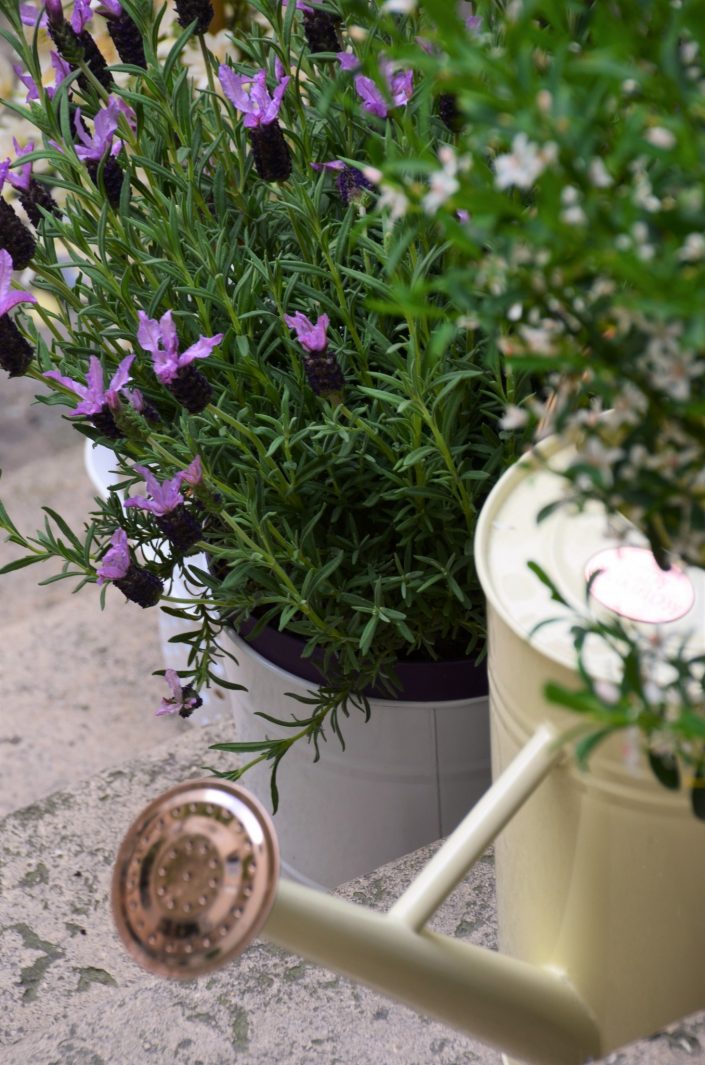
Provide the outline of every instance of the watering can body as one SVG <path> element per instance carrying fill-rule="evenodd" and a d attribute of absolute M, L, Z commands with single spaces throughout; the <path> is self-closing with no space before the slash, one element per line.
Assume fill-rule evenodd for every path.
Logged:
<path fill-rule="evenodd" d="M 497 898 L 501 950 L 518 959 L 562 971 L 595 1018 L 604 1054 L 705 1006 L 705 824 L 694 817 L 686 789 L 670 792 L 655 779 L 636 738 L 618 732 L 595 749 L 585 771 L 568 754 L 555 766 L 496 840 Z M 529 461 L 510 470 L 491 493 L 480 520 L 475 551 L 488 603 L 489 663 L 493 776 L 501 774 L 541 724 L 548 723 L 565 736 L 581 719 L 547 702 L 542 692 L 550 680 L 568 689 L 578 687 L 569 611 L 561 622 L 535 626 L 561 613 L 544 586 L 527 567 L 527 560 L 536 560 L 577 608 L 585 607 L 586 566 L 606 542 L 620 543 L 624 530 L 610 530 L 601 511 L 572 514 L 559 511 L 537 527 L 535 515 L 542 506 L 560 497 L 560 477 Z M 692 608 L 675 624 L 699 648 L 705 633 L 705 594 L 701 574 L 695 572 Z M 543 458 L 559 468 L 568 455 L 553 442 L 546 442 Z M 616 680 L 615 661 L 597 659 L 593 675 Z M 644 591 L 653 606 L 653 588 Z"/>

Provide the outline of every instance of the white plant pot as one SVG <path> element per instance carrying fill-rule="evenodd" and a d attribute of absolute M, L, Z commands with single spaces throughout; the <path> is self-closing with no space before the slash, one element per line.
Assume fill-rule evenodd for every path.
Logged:
<path fill-rule="evenodd" d="M 656 782 L 644 759 L 618 734 L 594 752 L 588 772 L 581 772 L 568 756 L 552 771 L 503 832 L 496 844 L 498 910 L 502 950 L 520 959 L 562 971 L 594 1013 L 608 1052 L 705 1006 L 705 824 L 694 817 L 686 792 L 669 792 Z M 548 680 L 578 688 L 569 620 L 534 631 L 538 621 L 562 613 L 526 565 L 530 558 L 540 563 L 572 603 L 584 604 L 585 566 L 598 551 L 619 542 L 605 533 L 605 515 L 596 509 L 577 515 L 561 510 L 537 527 L 534 518 L 541 506 L 561 496 L 562 479 L 528 461 L 522 461 L 499 481 L 485 505 L 478 527 L 475 554 L 488 605 L 493 773 L 501 773 L 543 721 L 550 721 L 566 732 L 581 720 L 547 703 L 542 692 Z M 702 571 L 688 571 L 695 597 L 688 614 L 661 627 L 682 632 L 702 653 L 705 628 L 705 584 Z M 615 663 L 602 653 L 591 664 L 593 675 L 611 679 Z M 540 449 L 557 469 L 569 455 L 549 441 Z M 643 589 L 645 603 L 653 603 L 654 586 Z"/>
<path fill-rule="evenodd" d="M 320 761 L 313 765 L 314 749 L 304 741 L 295 745 L 282 761 L 278 774 L 280 808 L 275 819 L 285 864 L 291 873 L 330 888 L 448 834 L 490 785 L 488 697 L 444 701 L 442 690 L 434 702 L 371 699 L 372 715 L 368 724 L 356 710 L 342 724 L 346 750 L 327 728 Z M 200 692 L 205 704 L 188 719 L 205 724 L 218 720 L 232 723 L 232 735 L 224 728 L 223 740 L 247 741 L 292 734 L 256 716 L 258 709 L 283 720 L 306 715 L 306 707 L 287 696 L 287 692 L 309 695 L 312 683 L 272 665 L 245 641 L 233 636 L 233 651 L 239 665 L 225 659 L 224 676 L 248 690 L 235 692 L 217 688 Z M 170 639 L 190 629 L 189 623 L 158 611 L 164 666 L 178 670 L 187 668 L 187 647 Z M 93 484 L 104 499 L 115 480 L 113 451 L 87 442 L 84 461 Z M 248 772 L 242 782 L 270 808 L 270 766 L 261 765 Z M 170 594 L 186 599 L 195 592 L 177 576 Z M 190 561 L 206 569 L 204 555 Z"/>
<path fill-rule="evenodd" d="M 192 623 L 184 619 L 173 617 L 160 609 L 156 612 L 164 667 L 180 671 L 188 669 L 188 645 L 181 643 L 172 643 L 172 639 L 196 628 L 196 620 Z M 84 459 L 86 469 L 92 484 L 103 500 L 108 498 L 110 486 L 118 479 L 114 473 L 116 459 L 113 451 L 102 445 L 94 445 L 90 440 L 86 440 Z M 203 704 L 187 719 L 194 724 L 206 725 L 230 718 L 228 702 L 220 688 L 208 688 L 199 692 Z M 188 584 L 181 575 L 175 574 L 168 592 L 172 597 L 186 600 L 191 599 L 199 592 L 195 585 Z M 206 568 L 206 557 L 201 554 L 189 558 L 190 562 L 202 569 Z M 212 670 L 216 676 L 224 674 L 222 664 L 215 662 Z M 149 553 L 144 551 L 147 562 Z"/>
<path fill-rule="evenodd" d="M 277 775 L 281 806 L 274 818 L 286 871 L 329 888 L 371 870 L 450 832 L 490 784 L 488 706 L 487 697 L 444 702 L 441 690 L 433 703 L 371 698 L 371 718 L 366 724 L 362 713 L 352 710 L 349 718 L 340 718 L 346 750 L 327 728 L 319 763 L 313 764 L 315 749 L 304 740 L 295 743 L 281 762 Z M 245 686 L 246 691 L 230 692 L 237 742 L 288 736 L 293 732 L 256 716 L 257 710 L 282 719 L 307 716 L 307 707 L 285 694 L 309 695 L 314 685 L 272 664 L 242 639 L 233 635 L 233 651 L 238 663 L 228 662 L 227 679 Z M 247 772 L 242 783 L 270 808 L 270 766 L 266 762 Z"/>

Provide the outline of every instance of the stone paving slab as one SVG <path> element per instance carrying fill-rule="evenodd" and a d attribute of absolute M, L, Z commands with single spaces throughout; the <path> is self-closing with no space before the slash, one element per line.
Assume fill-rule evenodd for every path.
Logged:
<path fill-rule="evenodd" d="M 74 446 L 22 463 L 18 454 L 13 455 L 19 465 L 5 464 L 0 482 L 0 496 L 18 530 L 27 537 L 33 537 L 37 529 L 43 528 L 45 516 L 41 507 L 47 506 L 58 512 L 80 537 L 89 512 L 93 509 L 93 489 L 84 468 L 83 445 L 76 446 L 76 432 L 70 440 Z M 75 580 L 61 581 L 42 586 L 38 583 L 59 572 L 62 564 L 57 559 L 8 573 L 0 578 L 0 596 L 4 607 L 2 625 L 43 613 L 55 605 L 68 603 Z M 26 554 L 23 548 L 6 542 L 4 530 L 0 534 L 0 565 L 4 565 Z M 98 597 L 94 588 L 92 595 L 97 604 Z M 90 590 L 81 596 L 91 595 Z"/>
<path fill-rule="evenodd" d="M 0 673 L 3 689 L 3 712 L 0 719 L 0 815 L 110 766 L 174 737 L 190 726 L 177 716 L 156 718 L 154 713 L 166 689 L 162 680 L 150 674 L 163 666 L 156 612 L 142 611 L 113 591 L 101 613 L 95 589 L 86 588 L 78 596 L 1 630 L 0 649 Z"/>
<path fill-rule="evenodd" d="M 0 1041 L 2 1065 L 228 1065 L 499 1065 L 499 1054 L 378 995 L 260 941 L 223 971 L 187 984 L 164 982 L 143 973 L 121 950 L 109 919 L 108 892 L 114 854 L 128 824 L 146 802 L 175 781 L 201 775 L 199 768 L 218 757 L 206 749 L 218 736 L 218 726 L 186 732 L 166 750 L 156 751 L 7 817 L 0 824 Z M 491 947 L 495 944 L 493 863 L 486 855 L 434 918 L 434 928 Z M 705 1014 L 609 1057 L 609 1065 L 684 1065 L 705 1060 Z M 434 848 L 426 848 L 340 889 L 341 895 L 384 911 L 414 876 Z"/>

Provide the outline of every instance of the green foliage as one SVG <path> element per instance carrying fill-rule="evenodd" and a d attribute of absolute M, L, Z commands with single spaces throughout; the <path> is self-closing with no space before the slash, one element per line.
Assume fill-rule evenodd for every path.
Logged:
<path fill-rule="evenodd" d="M 310 58 L 295 5 L 261 0 L 235 30 L 229 66 L 241 73 L 266 68 L 271 88 L 278 60 L 291 75 L 279 119 L 293 158 L 293 176 L 282 184 L 264 182 L 256 173 L 243 119 L 222 95 L 215 58 L 201 44 L 210 87 L 198 90 L 181 62 L 193 33 L 184 29 L 165 52 L 159 29 L 165 11 L 153 12 L 149 3 L 126 0 L 123 5 L 143 31 L 148 70 L 116 65 L 114 94 L 134 110 L 134 122 L 119 118 L 123 188 L 117 205 L 111 207 L 74 150 L 71 107 L 78 102 L 89 127 L 108 97 L 91 76 L 82 91 L 74 74 L 24 111 L 38 130 L 33 158 L 45 161 L 54 190 L 64 198 L 62 215 L 44 217 L 39 226 L 34 285 L 53 298 L 52 309 L 40 308 L 41 329 L 19 318 L 37 345 L 37 379 L 47 368 L 84 383 L 90 356 L 98 355 L 108 382 L 126 353 L 135 352 L 131 384 L 160 416 L 157 422 L 131 412 L 123 399 L 115 418 L 125 437 L 111 442 L 85 417 L 74 423 L 81 432 L 116 449 L 122 489 L 144 492 L 135 464 L 147 465 L 161 481 L 175 476 L 198 455 L 203 463 L 204 485 L 192 491 L 204 514 L 203 548 L 210 562 L 175 556 L 149 512 L 123 509 L 115 493 L 97 509 L 83 539 L 68 531 L 57 514 L 37 538 L 24 538 L 0 512 L 0 523 L 29 550 L 28 561 L 63 558 L 62 575 L 91 580 L 117 526 L 127 531 L 133 553 L 147 546 L 150 568 L 164 580 L 181 568 L 205 588 L 190 608 L 198 620 L 189 634 L 190 684 L 209 684 L 223 626 L 253 617 L 302 636 L 306 654 L 322 650 L 329 680 L 291 737 L 319 740 L 325 722 L 341 741 L 348 705 L 367 711 L 363 691 L 373 681 L 394 686 L 394 664 L 406 656 L 482 656 L 485 636 L 484 607 L 473 563 L 472 542 L 478 512 L 493 482 L 516 455 L 517 442 L 498 425 L 507 400 L 516 398 L 517 377 L 504 374 L 492 333 L 474 330 L 459 320 L 452 280 L 461 260 L 446 232 L 431 217 L 410 215 L 390 224 L 372 187 L 346 205 L 336 189 L 336 174 L 310 166 L 339 158 L 355 165 L 404 158 L 412 141 L 430 157 L 450 136 L 434 112 L 432 82 L 418 69 L 414 97 L 381 120 L 362 109 L 351 78 L 334 60 Z M 154 375 L 150 358 L 137 342 L 138 310 L 157 319 L 172 309 L 181 352 L 203 336 L 225 335 L 201 369 L 213 388 L 213 401 L 201 413 L 190 416 Z M 317 397 L 307 380 L 300 347 L 282 319 L 296 312 L 330 316 L 329 347 L 346 377 L 342 396 Z M 366 71 L 384 86 L 373 52 L 381 41 L 391 48 L 398 23 L 365 3 L 354 14 L 370 35 L 355 48 Z M 15 0 L 2 0 L 19 60 L 39 83 L 41 72 L 32 32 L 21 29 Z M 74 393 L 45 379 L 45 400 L 76 406 Z M 256 755 L 278 764 L 285 748 L 266 743 Z M 352 42 L 344 12 L 341 30 L 346 48 Z M 406 22 L 407 45 L 419 27 Z M 176 613 L 186 605 L 167 598 Z"/>
<path fill-rule="evenodd" d="M 541 512 L 543 518 L 560 504 L 581 507 L 593 501 L 627 517 L 643 535 L 663 569 L 680 560 L 702 571 L 705 563 L 705 325 L 701 293 L 705 284 L 705 42 L 701 6 L 694 2 L 512 0 L 509 4 L 485 0 L 474 5 L 481 23 L 462 28 L 454 5 L 442 0 L 420 0 L 429 48 L 408 41 L 406 20 L 397 20 L 393 53 L 423 71 L 428 86 L 453 97 L 457 113 L 452 153 L 443 153 L 414 126 L 380 163 L 387 188 L 406 199 L 405 226 L 393 230 L 389 258 L 404 257 L 406 231 L 429 216 L 428 189 L 441 188 L 432 212 L 447 241 L 443 271 L 392 287 L 393 299 L 384 309 L 435 322 L 434 302 L 441 295 L 457 316 L 467 316 L 513 368 L 530 374 L 536 393 L 523 404 L 512 397 L 511 421 L 545 433 L 556 432 L 575 445 L 575 458 L 567 469 L 565 499 Z M 572 692 L 550 686 L 547 695 L 587 723 L 577 753 L 582 762 L 611 731 L 638 728 L 657 778 L 668 787 L 689 784 L 695 812 L 703 817 L 705 716 L 701 617 L 690 641 L 630 625 L 604 626 L 589 612 L 573 620 L 581 687 Z M 611 695 L 591 676 L 586 648 L 598 642 L 610 649 L 619 679 Z M 559 604 L 564 600 L 550 576 L 533 567 Z"/>

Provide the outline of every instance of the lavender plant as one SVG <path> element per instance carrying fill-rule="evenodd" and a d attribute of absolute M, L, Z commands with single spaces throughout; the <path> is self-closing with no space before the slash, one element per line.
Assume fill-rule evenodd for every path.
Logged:
<path fill-rule="evenodd" d="M 421 278 L 397 296 L 398 314 L 432 303 L 440 292 L 449 299 L 449 312 L 480 328 L 511 366 L 530 372 L 536 387 L 528 401 L 507 407 L 503 427 L 529 427 L 535 434 L 558 433 L 576 449 L 566 473 L 566 493 L 555 505 L 581 509 L 594 501 L 627 518 L 646 538 L 661 568 L 683 563 L 705 568 L 705 319 L 699 294 L 705 280 L 705 159 L 702 126 L 705 40 L 699 6 L 689 0 L 645 5 L 634 0 L 595 3 L 518 0 L 508 4 L 448 5 L 439 0 L 419 4 L 428 23 L 422 40 L 408 41 L 407 19 L 390 17 L 387 29 L 396 42 L 383 52 L 424 70 L 445 112 L 452 97 L 452 143 L 437 147 L 411 129 L 408 141 L 383 165 L 383 195 L 407 226 L 426 226 L 430 215 L 455 251 L 440 275 Z M 642 632 L 618 619 L 607 625 L 588 610 L 574 622 L 582 689 L 569 692 L 552 686 L 549 694 L 587 722 L 579 751 L 584 756 L 615 729 L 638 736 L 660 781 L 671 788 L 688 779 L 696 812 L 705 817 L 705 660 L 680 638 Z M 592 640 L 606 641 L 622 664 L 620 683 L 605 685 L 591 675 L 586 650 Z M 563 599 L 549 575 L 541 574 L 557 601 Z M 401 229 L 389 252 L 402 248 Z M 420 16 L 410 2 L 411 23 Z"/>
<path fill-rule="evenodd" d="M 397 661 L 484 655 L 484 608 L 473 564 L 472 539 L 479 509 L 492 483 L 516 455 L 517 445 L 498 425 L 506 404 L 520 402 L 521 375 L 506 375 L 493 342 L 456 319 L 454 294 L 437 287 L 426 303 L 395 312 L 397 290 L 454 275 L 463 259 L 433 218 L 390 223 L 378 164 L 423 141 L 429 153 L 450 150 L 449 131 L 437 114 L 433 78 L 390 55 L 375 59 L 376 41 L 391 42 L 387 15 L 374 3 L 359 4 L 348 14 L 336 4 L 257 1 L 232 32 L 231 54 L 218 63 L 204 41 L 211 5 L 194 0 L 177 4 L 182 31 L 165 56 L 159 29 L 165 13 L 146 0 L 107 0 L 97 15 L 79 0 L 71 15 L 55 0 L 47 0 L 48 31 L 56 45 L 55 84 L 45 89 L 39 61 L 43 11 L 24 25 L 17 0 L 0 0 L 28 102 L 5 104 L 34 127 L 33 142 L 8 162 L 10 176 L 41 163 L 43 189 L 30 227 L 1 199 L 0 242 L 18 270 L 30 262 L 33 288 L 53 298 L 11 319 L 0 317 L 20 345 L 2 366 L 36 379 L 40 401 L 62 405 L 80 434 L 114 448 L 126 504 L 113 492 L 78 533 L 55 514 L 35 536 L 19 530 L 1 507 L 0 524 L 27 555 L 12 566 L 59 559 L 61 574 L 148 607 L 159 602 L 177 616 L 197 619 L 189 636 L 190 668 L 182 677 L 166 674 L 171 694 L 158 713 L 193 710 L 199 689 L 213 682 L 213 659 L 227 651 L 226 627 L 254 621 L 300 635 L 304 655 L 321 654 L 324 682 L 307 705 L 291 704 L 297 724 L 286 741 L 263 742 L 249 760 L 270 759 L 274 768 L 294 741 L 337 733 L 352 706 L 366 711 L 365 689 L 374 682 L 395 692 Z M 123 61 L 105 68 L 96 58 L 90 26 L 104 18 Z M 194 37 L 202 50 L 209 88 L 196 88 L 181 60 Z M 202 592 L 186 605 L 169 593 L 174 573 L 185 573 Z M 206 551 L 208 567 L 194 563 L 195 551 Z"/>

